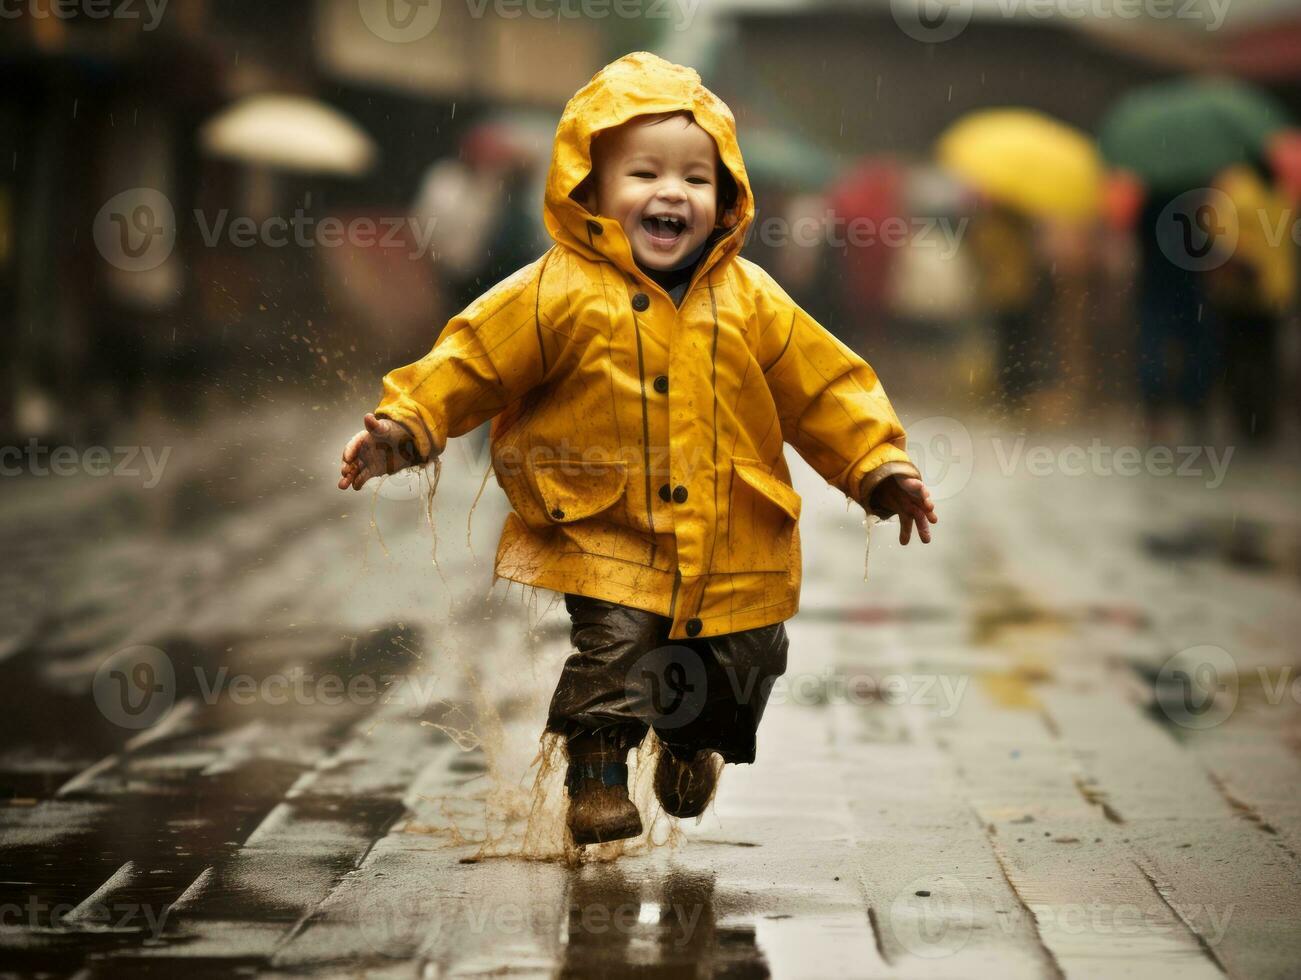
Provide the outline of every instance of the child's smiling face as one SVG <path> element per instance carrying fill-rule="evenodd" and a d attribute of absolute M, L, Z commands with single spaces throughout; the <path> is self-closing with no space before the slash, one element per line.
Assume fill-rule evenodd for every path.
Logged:
<path fill-rule="evenodd" d="M 601 134 L 593 143 L 593 160 L 596 213 L 617 219 L 624 229 L 636 260 L 647 268 L 661 270 L 674 268 L 703 243 L 715 225 L 717 213 L 717 151 L 712 137 L 686 114 L 634 120 Z"/>

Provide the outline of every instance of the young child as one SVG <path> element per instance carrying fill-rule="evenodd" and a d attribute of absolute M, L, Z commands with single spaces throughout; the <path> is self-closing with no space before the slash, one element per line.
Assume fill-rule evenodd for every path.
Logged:
<path fill-rule="evenodd" d="M 738 255 L 755 210 L 730 111 L 689 69 L 639 51 L 607 65 L 570 100 L 559 123 L 546 191 L 545 222 L 556 245 L 453 316 L 428 355 L 385 376 L 383 400 L 343 451 L 341 490 L 438 456 L 448 441 L 489 419 L 495 476 L 512 504 L 496 554 L 495 576 L 564 593 L 576 652 L 567 659 L 551 703 L 547 727 L 568 739 L 568 827 L 577 845 L 637 836 L 642 822 L 627 792 L 626 754 L 653 726 L 663 745 L 655 775 L 656 794 L 668 814 L 698 816 L 713 795 L 721 762 L 753 763 L 756 732 L 772 681 L 786 669 L 787 643 L 783 622 L 797 611 L 801 569 L 798 495 L 792 487 L 782 447 L 787 441 L 828 481 L 882 519 L 898 513 L 905 545 L 914 525 L 924 543 L 937 519 L 927 490 L 905 452 L 905 433 L 871 367 L 800 309 L 765 271 Z"/>

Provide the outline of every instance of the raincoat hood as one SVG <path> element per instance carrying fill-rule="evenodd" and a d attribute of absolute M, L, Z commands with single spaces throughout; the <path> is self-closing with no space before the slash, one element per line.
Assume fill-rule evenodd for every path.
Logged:
<path fill-rule="evenodd" d="M 594 214 L 570 195 L 591 172 L 591 141 L 601 131 L 617 127 L 637 116 L 686 110 L 713 139 L 722 162 L 736 183 L 737 193 L 735 204 L 718 215 L 718 228 L 712 233 L 700 266 L 705 270 L 739 251 L 756 210 L 736 135 L 735 118 L 726 104 L 704 86 L 696 70 L 671 63 L 648 52 L 631 52 L 603 68 L 569 100 L 558 125 L 545 194 L 544 221 L 552 239 L 591 259 L 607 259 L 634 276 L 639 270 L 619 220 Z"/>

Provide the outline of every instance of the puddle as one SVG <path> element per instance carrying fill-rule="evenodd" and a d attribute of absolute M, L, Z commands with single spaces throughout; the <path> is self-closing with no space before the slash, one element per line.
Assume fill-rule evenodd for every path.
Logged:
<path fill-rule="evenodd" d="M 1170 562 L 1210 560 L 1244 571 L 1281 574 L 1301 579 L 1301 529 L 1293 527 L 1280 527 L 1248 518 L 1213 516 L 1198 519 L 1172 531 L 1147 534 L 1140 540 L 1144 551 L 1153 558 Z"/>

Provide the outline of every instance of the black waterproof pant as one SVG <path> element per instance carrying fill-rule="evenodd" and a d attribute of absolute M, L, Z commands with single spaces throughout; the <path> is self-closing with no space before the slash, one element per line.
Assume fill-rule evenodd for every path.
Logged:
<path fill-rule="evenodd" d="M 566 594 L 565 602 L 572 621 L 571 639 L 577 651 L 567 659 L 551 702 L 547 728 L 567 736 L 598 731 L 628 747 L 638 744 L 650 726 L 673 755 L 688 760 L 700 749 L 715 749 L 727 763 L 753 763 L 755 756 L 755 735 L 773 683 L 786 670 L 788 641 L 782 622 L 726 635 L 684 640 L 666 638 L 672 620 L 652 613 L 585 596 Z"/>

